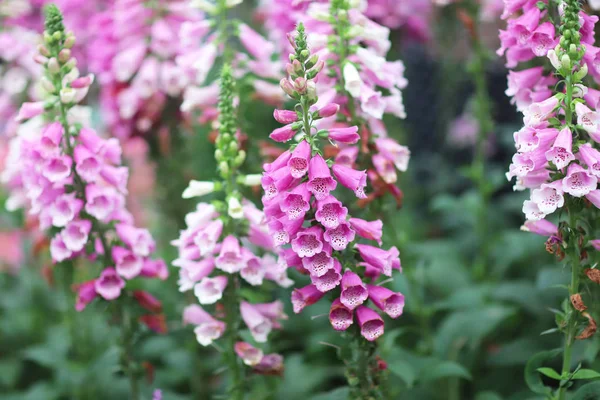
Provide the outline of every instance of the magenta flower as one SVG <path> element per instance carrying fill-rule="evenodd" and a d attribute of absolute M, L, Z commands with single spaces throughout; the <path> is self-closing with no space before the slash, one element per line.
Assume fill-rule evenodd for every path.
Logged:
<path fill-rule="evenodd" d="M 361 278 L 355 273 L 349 270 L 346 270 L 343 275 L 341 283 L 341 292 L 340 299 L 341 303 L 349 309 L 353 310 L 366 301 L 368 297 L 368 293 L 366 285 L 363 283 Z"/>
<path fill-rule="evenodd" d="M 266 342 L 268 334 L 272 331 L 273 325 L 270 319 L 265 316 L 251 304 L 243 301 L 240 305 L 240 310 L 242 318 L 249 329 L 253 337 L 257 342 L 262 343 Z"/>
<path fill-rule="evenodd" d="M 329 319 L 332 326 L 335 330 L 339 331 L 343 331 L 348 329 L 352 325 L 353 321 L 353 311 L 345 306 L 341 303 L 340 299 L 335 299 L 331 306 L 329 314 Z"/>
<path fill-rule="evenodd" d="M 296 238 L 291 242 L 292 248 L 301 258 L 306 257 L 312 257 L 319 253 L 323 250 L 323 231 L 319 227 L 315 226 L 313 227 L 304 229 L 297 233 Z"/>
<path fill-rule="evenodd" d="M 383 224 L 381 220 L 370 221 L 366 221 L 358 218 L 350 218 L 348 222 L 354 231 L 361 237 L 368 240 L 375 240 L 380 246 L 382 243 L 381 239 L 382 237 L 382 232 Z"/>
<path fill-rule="evenodd" d="M 345 249 L 355 238 L 355 232 L 348 223 L 344 221 L 339 224 L 336 228 L 328 229 L 325 232 L 323 236 L 326 242 L 328 242 L 334 250 L 341 251 Z"/>
<path fill-rule="evenodd" d="M 205 277 L 201 279 L 201 281 L 194 286 L 194 293 L 197 298 L 201 304 L 213 304 L 222 298 L 224 290 L 228 283 L 228 280 L 226 276 L 218 276 L 214 277 Z"/>
<path fill-rule="evenodd" d="M 316 155 L 310 160 L 308 173 L 309 177 L 307 187 L 317 200 L 322 200 L 329 196 L 329 193 L 337 187 L 337 183 L 331 176 L 329 167 L 325 161 L 320 155 Z"/>
<path fill-rule="evenodd" d="M 357 319 L 361 330 L 361 334 L 366 340 L 370 341 L 374 341 L 384 333 L 384 324 L 383 320 L 379 314 L 371 309 L 365 306 L 359 306 L 356 311 Z"/>
<path fill-rule="evenodd" d="M 313 304 L 320 300 L 324 295 L 324 293 L 318 290 L 315 286 L 311 284 L 300 289 L 295 289 L 292 294 L 291 300 L 293 307 L 294 313 L 300 313 L 305 307 Z"/>
<path fill-rule="evenodd" d="M 358 171 L 339 164 L 333 164 L 332 170 L 335 176 L 342 185 L 351 190 L 355 193 L 358 198 L 367 198 L 364 190 L 366 186 L 366 180 L 367 178 L 366 171 Z"/>
<path fill-rule="evenodd" d="M 228 235 L 224 240 L 218 257 L 216 258 L 215 263 L 216 267 L 226 272 L 231 273 L 239 272 L 245 265 L 244 259 L 242 255 L 238 239 L 232 235 Z"/>
<path fill-rule="evenodd" d="M 235 345 L 235 352 L 243 361 L 245 365 L 254 366 L 260 363 L 264 356 L 263 351 L 257 348 L 246 342 L 237 342 Z"/>
<path fill-rule="evenodd" d="M 396 293 L 382 286 L 368 285 L 369 299 L 380 309 L 393 319 L 398 318 L 402 314 L 404 306 L 404 297 L 401 293 Z"/>
<path fill-rule="evenodd" d="M 353 144 L 357 143 L 360 138 L 357 132 L 359 127 L 353 126 L 346 128 L 333 128 L 328 130 L 330 139 L 342 143 L 349 144 Z"/>
<path fill-rule="evenodd" d="M 300 178 L 304 176 L 308 171 L 309 165 L 309 160 L 311 155 L 311 151 L 309 143 L 304 140 L 299 143 L 291 154 L 291 156 L 288 161 L 287 164 L 290 169 L 292 177 L 296 178 Z"/>
<path fill-rule="evenodd" d="M 317 210 L 315 214 L 315 219 L 323 225 L 327 229 L 337 228 L 342 221 L 345 221 L 348 214 L 348 209 L 343 206 L 341 202 L 331 195 L 317 202 Z"/>
<path fill-rule="evenodd" d="M 96 293 L 102 297 L 107 300 L 113 300 L 119 297 L 123 288 L 125 287 L 125 281 L 119 276 L 114 268 L 109 267 L 104 269 L 101 274 L 99 278 L 95 281 L 94 286 Z"/>

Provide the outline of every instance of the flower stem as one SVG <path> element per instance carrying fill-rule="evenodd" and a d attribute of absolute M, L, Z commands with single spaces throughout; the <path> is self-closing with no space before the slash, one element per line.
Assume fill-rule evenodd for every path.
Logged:
<path fill-rule="evenodd" d="M 471 166 L 471 178 L 476 186 L 480 199 L 476 220 L 476 231 L 480 242 L 478 254 L 474 263 L 473 276 L 479 280 L 483 279 L 486 272 L 485 267 L 488 256 L 488 206 L 490 199 L 491 191 L 486 178 L 486 154 L 488 137 L 493 128 L 493 121 L 491 117 L 491 103 L 486 78 L 485 67 L 488 57 L 486 48 L 481 41 L 477 23 L 473 22 L 471 30 L 471 38 L 474 55 L 471 66 L 471 71 L 475 84 L 475 114 L 479 127 L 474 157 Z M 474 6 L 470 15 L 474 21 L 478 20 L 479 6 Z"/>
<path fill-rule="evenodd" d="M 137 376 L 137 368 L 133 353 L 134 329 L 132 318 L 127 308 L 127 304 L 121 304 L 121 321 L 122 343 L 122 348 L 121 361 L 123 370 L 128 378 L 130 389 L 130 400 L 140 400 L 140 395 L 139 384 Z"/>
<path fill-rule="evenodd" d="M 567 326 L 565 332 L 564 348 L 563 353 L 562 371 L 561 375 L 564 376 L 570 373 L 572 353 L 572 348 L 577 330 L 577 314 L 570 304 L 569 306 L 571 309 L 567 314 Z M 578 241 L 577 236 L 573 236 L 569 244 L 569 262 L 571 266 L 571 282 L 569 286 L 569 296 L 579 293 L 580 257 L 578 250 Z M 569 227 L 572 232 L 576 232 L 577 228 L 576 216 L 574 212 L 569 211 Z M 567 386 L 560 386 L 558 393 L 558 400 L 566 400 Z"/>
<path fill-rule="evenodd" d="M 226 316 L 227 337 L 226 342 L 226 350 L 224 353 L 224 358 L 229 367 L 231 380 L 228 392 L 229 400 L 244 400 L 244 371 L 235 352 L 235 345 L 239 338 L 239 324 L 240 318 L 239 305 L 239 284 L 238 277 L 232 274 L 230 277 L 230 281 L 225 290 L 224 295 L 224 304 Z"/>

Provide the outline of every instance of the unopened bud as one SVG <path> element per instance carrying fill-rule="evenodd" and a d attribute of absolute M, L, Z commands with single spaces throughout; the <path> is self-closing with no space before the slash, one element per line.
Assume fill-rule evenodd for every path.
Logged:
<path fill-rule="evenodd" d="M 325 64 L 324 63 L 322 60 L 319 60 L 315 66 L 309 72 L 308 70 L 307 76 L 310 80 L 311 79 L 315 78 L 318 73 L 322 70 Z"/>
<path fill-rule="evenodd" d="M 301 94 L 302 94 L 306 93 L 307 87 L 307 81 L 306 79 L 302 77 L 299 77 L 294 80 L 294 87 L 297 92 Z"/>
<path fill-rule="evenodd" d="M 76 40 L 75 36 L 71 33 L 68 33 L 64 43 L 64 47 L 67 49 L 71 49 L 74 45 Z"/>
<path fill-rule="evenodd" d="M 291 97 L 295 97 L 297 94 L 292 84 L 289 80 L 284 78 L 280 82 L 280 86 L 283 90 L 285 93 Z"/>
<path fill-rule="evenodd" d="M 48 62 L 48 58 L 45 57 L 40 54 L 36 54 L 33 59 L 38 64 L 42 65 L 46 65 Z"/>
<path fill-rule="evenodd" d="M 571 61 L 569 55 L 565 54 L 561 57 L 561 64 L 565 69 L 570 70 L 571 68 Z"/>
<path fill-rule="evenodd" d="M 223 157 L 223 153 L 220 149 L 216 149 L 214 155 L 215 155 L 215 159 L 218 161 L 220 161 Z"/>
<path fill-rule="evenodd" d="M 296 49 L 296 46 L 295 39 L 292 33 L 290 32 L 289 31 L 286 35 L 287 38 L 289 43 L 290 43 L 293 49 Z"/>
<path fill-rule="evenodd" d="M 51 94 L 54 94 L 56 89 L 51 81 L 45 76 L 43 76 L 40 80 L 42 88 Z"/>
<path fill-rule="evenodd" d="M 239 166 L 243 164 L 245 160 L 246 156 L 246 152 L 244 150 L 240 150 L 237 155 L 235 159 L 234 158 L 235 165 Z"/>
<path fill-rule="evenodd" d="M 223 161 L 219 163 L 219 169 L 222 173 L 226 175 L 229 174 L 229 170 L 230 171 L 228 163 L 225 161 Z"/>
<path fill-rule="evenodd" d="M 307 59 L 310 55 L 310 51 L 307 49 L 303 49 L 305 50 L 302 50 L 300 54 L 303 59 Z"/>
<path fill-rule="evenodd" d="M 307 95 L 310 102 L 314 104 L 317 100 L 318 99 L 317 95 L 316 84 L 313 80 L 309 80 L 307 83 Z"/>
<path fill-rule="evenodd" d="M 45 43 L 50 44 L 53 42 L 52 36 L 46 31 L 44 31 L 43 35 L 43 39 Z"/>
<path fill-rule="evenodd" d="M 49 51 L 46 46 L 42 45 L 40 45 L 39 44 L 38 49 L 39 54 L 44 55 L 42 56 L 48 57 L 51 55 Z"/>
<path fill-rule="evenodd" d="M 238 151 L 239 147 L 237 143 L 238 142 L 233 141 L 231 143 L 230 141 L 228 148 L 229 146 L 229 152 L 236 153 Z"/>
<path fill-rule="evenodd" d="M 261 174 L 249 174 L 251 175 L 246 175 L 242 177 L 241 181 L 241 185 L 242 184 L 246 186 L 257 186 L 261 184 L 262 176 Z"/>
<path fill-rule="evenodd" d="M 52 36 L 53 41 L 55 41 L 57 42 L 61 40 L 63 36 L 62 32 L 58 31 L 57 31 L 53 33 Z"/>
<path fill-rule="evenodd" d="M 50 58 L 47 65 L 48 71 L 49 73 L 54 75 L 60 72 L 60 67 L 56 58 L 52 57 L 53 58 Z"/>
<path fill-rule="evenodd" d="M 588 73 L 588 67 L 586 63 L 584 63 L 580 69 L 576 72 L 574 76 L 576 81 L 581 81 Z"/>
<path fill-rule="evenodd" d="M 63 49 L 59 52 L 58 56 L 58 60 L 59 62 L 64 64 L 65 63 L 70 59 L 71 55 L 71 51 L 68 49 Z"/>
<path fill-rule="evenodd" d="M 306 63 L 306 68 L 309 69 L 313 67 L 319 60 L 319 58 L 317 54 L 313 54 Z"/>

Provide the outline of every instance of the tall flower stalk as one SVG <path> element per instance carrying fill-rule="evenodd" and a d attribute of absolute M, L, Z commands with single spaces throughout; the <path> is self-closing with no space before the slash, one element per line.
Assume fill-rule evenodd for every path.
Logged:
<path fill-rule="evenodd" d="M 546 2 L 507 3 L 503 17 L 509 18 L 507 31 L 501 31 L 502 47 L 500 52 L 506 51 L 509 68 L 536 56 L 546 55 L 557 78 L 544 77 L 541 66 L 510 73 L 508 94 L 513 95 L 518 108 L 524 113 L 524 128 L 514 134 L 517 151 L 507 174 L 508 178 L 517 177 L 516 189 L 531 189 L 531 198 L 524 202 L 523 209 L 527 219 L 524 228 L 535 233 L 550 236 L 546 244 L 547 251 L 557 255 L 572 272 L 568 288 L 569 296 L 563 304 L 563 311 L 557 314 L 558 330 L 564 334 L 562 367 L 560 373 L 546 367 L 537 370 L 560 383 L 554 398 L 564 400 L 575 379 L 585 379 L 586 370 L 578 368 L 572 372 L 572 347 L 575 341 L 590 338 L 596 331 L 596 323 L 587 310 L 582 282 L 600 282 L 597 272 L 589 258 L 587 249 L 594 248 L 593 231 L 590 222 L 597 219 L 597 209 L 600 205 L 600 191 L 598 187 L 600 153 L 597 149 L 600 141 L 599 115 L 591 108 L 597 108 L 599 92 L 586 86 L 585 79 L 589 71 L 595 79 L 600 73 L 595 64 L 594 25 L 599 19 L 585 15 L 577 0 L 564 0 L 557 3 L 558 7 Z M 556 211 L 560 211 L 558 226 L 544 218 Z M 590 280 L 582 281 L 584 273 Z"/>
<path fill-rule="evenodd" d="M 19 153 L 18 164 L 11 172 L 19 177 L 20 191 L 26 200 L 27 212 L 38 219 L 40 227 L 51 236 L 50 252 L 56 268 L 71 267 L 71 259 L 88 259 L 90 268 L 88 276 L 100 273 L 98 277 L 76 285 L 78 296 L 75 307 L 80 312 L 97 297 L 110 301 L 122 333 L 121 369 L 130 380 L 130 399 L 138 400 L 141 394 L 138 381 L 141 374 L 141 364 L 135 360 L 134 343 L 141 322 L 156 331 L 162 332 L 166 329 L 159 301 L 146 292 L 128 290 L 126 282 L 141 276 L 166 279 L 167 271 L 164 262 L 150 259 L 156 245 L 149 232 L 133 226 L 133 216 L 124 208 L 128 170 L 121 165 L 121 147 L 116 139 L 103 139 L 93 130 L 87 127 L 78 104 L 86 95 L 93 80 L 93 75 L 80 76 L 76 61 L 71 55 L 71 49 L 75 42 L 75 36 L 64 28 L 60 11 L 51 4 L 47 9 L 45 31 L 36 60 L 45 69 L 40 84 L 47 94 L 44 101 L 23 104 L 17 118 L 29 133 L 27 137 L 17 137 L 11 150 Z M 144 315 L 143 308 L 151 312 Z M 72 274 L 65 274 L 71 280 Z"/>
<path fill-rule="evenodd" d="M 486 265 L 488 256 L 489 226 L 488 222 L 489 212 L 489 203 L 493 188 L 489 185 L 489 180 L 486 175 L 486 155 L 489 143 L 489 136 L 493 129 L 492 106 L 487 83 L 486 66 L 490 58 L 487 47 L 482 41 L 479 18 L 482 6 L 478 1 L 469 1 L 464 4 L 465 9 L 462 18 L 469 35 L 473 54 L 468 69 L 473 78 L 475 87 L 474 106 L 474 114 L 477 121 L 478 128 L 474 154 L 469 173 L 470 178 L 475 185 L 480 199 L 476 213 L 476 230 L 479 243 L 477 254 L 474 261 L 473 274 L 476 279 L 483 279 L 486 273 Z"/>
<path fill-rule="evenodd" d="M 286 318 L 281 301 L 269 303 L 252 304 L 243 297 L 241 289 L 246 285 L 258 287 L 269 280 L 286 287 L 292 283 L 287 277 L 284 265 L 269 253 L 259 258 L 255 253 L 273 251 L 273 243 L 264 225 L 264 215 L 253 204 L 242 197 L 241 190 L 243 186 L 256 185 L 261 176 L 244 175 L 239 170 L 245 160 L 245 151 L 239 148 L 239 135 L 234 105 L 235 90 L 231 67 L 226 63 L 221 72 L 218 126 L 215 155 L 220 180 L 212 181 L 192 181 L 183 194 L 184 198 L 204 196 L 214 192 L 221 198 L 210 203 L 199 203 L 194 211 L 186 216 L 186 229 L 182 231 L 179 239 L 172 243 L 179 248 L 179 257 L 172 263 L 180 269 L 179 291 L 193 290 L 201 305 L 217 304 L 212 316 L 202 306 L 195 304 L 188 306 L 184 312 L 184 323 L 195 325 L 196 338 L 201 345 L 206 346 L 223 337 L 223 358 L 230 376 L 230 384 L 227 392 L 230 399 L 243 399 L 250 385 L 244 364 L 259 374 L 281 374 L 284 360 L 277 354 L 264 355 L 262 350 L 241 340 L 242 320 L 256 343 L 265 343 L 272 329 L 280 328 L 280 320 Z"/>
<path fill-rule="evenodd" d="M 384 322 L 379 313 L 366 305 L 368 301 L 391 317 L 396 318 L 403 314 L 404 296 L 382 286 L 390 279 L 380 280 L 382 276 L 391 277 L 394 269 L 401 269 L 398 250 L 394 247 L 386 251 L 376 246 L 356 242 L 361 238 L 381 244 L 382 221 L 368 221 L 351 217 L 349 210 L 333 193 L 339 184 L 349 189 L 359 198 L 366 198 L 367 172 L 353 169 L 341 160 L 325 160 L 324 143 L 347 144 L 359 141 L 357 127 L 318 129 L 318 125 L 323 119 L 334 117 L 340 109 L 338 104 L 321 102 L 317 95 L 317 77 L 324 67 L 324 62 L 308 48 L 305 28 L 300 22 L 296 34 L 289 37 L 294 49 L 286 68 L 289 78 L 282 79 L 280 84 L 283 89 L 296 103 L 294 110 L 276 110 L 274 116 L 277 121 L 286 125 L 273 131 L 269 137 L 278 142 L 292 142 L 291 146 L 271 164 L 265 164 L 262 182 L 264 191 L 263 204 L 269 228 L 288 265 L 309 276 L 311 284 L 293 291 L 292 298 L 294 312 L 299 313 L 306 307 L 315 303 L 328 293 L 333 300 L 328 319 L 335 330 L 348 332 L 344 335 L 347 340 L 340 348 L 340 355 L 347 366 L 346 372 L 353 399 L 381 398 L 379 366 L 375 357 L 376 341 L 384 332 Z M 356 317 L 357 324 L 351 328 Z"/>

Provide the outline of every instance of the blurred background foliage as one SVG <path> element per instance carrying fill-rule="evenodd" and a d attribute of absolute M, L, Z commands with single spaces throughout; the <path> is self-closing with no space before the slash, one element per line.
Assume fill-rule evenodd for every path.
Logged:
<path fill-rule="evenodd" d="M 468 66 L 473 57 L 466 32 L 451 6 L 440 12 L 433 43 L 427 46 L 402 37 L 401 32 L 394 32 L 394 46 L 390 58 L 404 60 L 410 87 L 403 93 L 408 117 L 405 121 L 386 119 L 390 134 L 412 149 L 409 171 L 400 178 L 405 200 L 399 210 L 390 198 L 385 199 L 380 215 L 364 215 L 385 220 L 384 246 L 399 246 L 404 271 L 392 287 L 406 295 L 406 311 L 400 319 L 386 323 L 386 333 L 381 339 L 380 358 L 388 364 L 385 388 L 390 399 L 447 400 L 497 400 L 544 399 L 544 394 L 532 394 L 541 379 L 528 360 L 537 354 L 560 347 L 562 337 L 556 332 L 541 334 L 555 326 L 552 309 L 560 308 L 569 274 L 544 248 L 544 238 L 520 231 L 523 194 L 515 193 L 504 177 L 513 150 L 512 134 L 520 125 L 519 117 L 505 95 L 506 71 L 493 52 L 498 44 L 485 40 L 488 53 L 485 70 L 494 126 L 488 141 L 485 180 L 492 196 L 486 202 L 469 177 L 475 139 L 469 130 L 478 130 L 473 115 L 475 86 Z M 60 289 L 60 271 L 52 271 L 39 240 L 26 243 L 21 267 L 17 272 L 0 274 L 0 400 L 127 399 L 127 381 L 117 372 L 119 334 L 105 320 L 104 306 L 96 302 L 80 314 L 73 310 L 73 298 Z M 270 339 L 270 349 L 286 356 L 284 378 L 252 376 L 256 383 L 247 399 L 330 400 L 346 398 L 345 380 L 336 347 L 345 337 L 329 327 L 327 302 L 316 304 L 300 315 L 292 314 L 288 291 L 276 288 L 290 318 Z M 177 290 L 175 272 L 166 282 L 145 282 L 163 303 L 169 330 L 166 336 L 143 331 L 137 353 L 146 368 L 145 397 L 149 399 L 154 388 L 161 388 L 165 400 L 208 400 L 225 385 L 216 348 L 200 348 L 189 327 L 182 327 L 181 313 L 187 299 Z M 150 227 L 159 241 L 160 255 L 168 261 L 175 257 L 175 250 L 169 243 L 182 227 L 183 217 L 195 204 L 178 197 L 189 180 L 213 177 L 213 146 L 207 139 L 210 129 L 194 130 L 175 126 L 168 135 L 157 135 L 148 139 L 157 175 L 154 197 L 144 206 L 153 211 Z M 249 98 L 241 104 L 240 119 L 249 142 L 249 172 L 260 172 L 260 146 L 275 125 L 269 109 Z M 597 336 L 574 348 L 574 359 L 588 363 L 591 368 L 599 368 Z M 4 212 L 0 217 L 3 227 L 21 226 L 21 216 Z M 482 31 L 483 38 L 495 38 L 498 26 L 486 24 Z M 559 358 L 543 353 L 545 365 L 558 368 Z M 483 238 L 478 227 L 482 207 L 487 232 Z M 486 249 L 485 261 L 477 260 L 483 245 Z"/>

